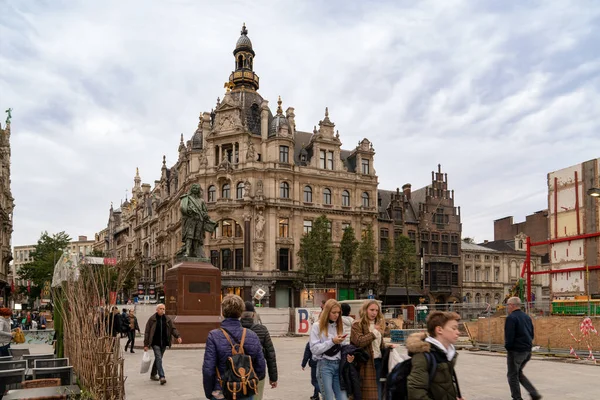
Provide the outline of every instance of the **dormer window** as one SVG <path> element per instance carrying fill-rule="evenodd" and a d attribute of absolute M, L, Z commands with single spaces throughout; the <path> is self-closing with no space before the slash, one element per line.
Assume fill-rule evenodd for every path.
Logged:
<path fill-rule="evenodd" d="M 368 159 L 363 159 L 361 160 L 362 170 L 362 174 L 368 175 L 370 174 L 369 161 Z"/>

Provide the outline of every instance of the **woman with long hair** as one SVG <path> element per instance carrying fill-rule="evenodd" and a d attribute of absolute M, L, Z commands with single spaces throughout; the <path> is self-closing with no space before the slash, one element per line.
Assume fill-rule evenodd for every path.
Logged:
<path fill-rule="evenodd" d="M 347 400 L 346 392 L 341 390 L 339 375 L 342 343 L 346 337 L 343 333 L 343 326 L 341 316 L 341 308 L 340 303 L 333 299 L 329 299 L 324 305 L 318 321 L 312 325 L 310 336 L 310 349 L 313 355 L 313 359 L 317 361 L 317 376 L 321 393 L 324 400 Z M 353 358 L 347 360 L 352 362 Z"/>
<path fill-rule="evenodd" d="M 382 396 L 382 388 L 380 383 L 380 379 L 382 366 L 382 356 L 385 345 L 383 340 L 383 336 L 385 328 L 385 322 L 379 302 L 375 300 L 368 300 L 363 303 L 359 315 L 361 318 L 353 323 L 351 333 L 351 343 L 357 347 L 362 348 L 369 353 L 370 357 L 369 361 L 365 365 L 360 368 L 362 400 L 381 400 Z"/>

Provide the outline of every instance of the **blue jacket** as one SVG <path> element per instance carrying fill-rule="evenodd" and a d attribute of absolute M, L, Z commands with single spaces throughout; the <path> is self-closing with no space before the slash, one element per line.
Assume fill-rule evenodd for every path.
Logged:
<path fill-rule="evenodd" d="M 534 335 L 534 327 L 531 319 L 527 314 L 522 311 L 517 309 L 508 315 L 505 324 L 505 347 L 507 351 L 526 352 L 531 352 Z"/>
<path fill-rule="evenodd" d="M 202 370 L 203 378 L 203 385 L 206 398 L 211 399 L 213 391 L 221 389 L 216 373 L 216 367 L 221 375 L 224 373 L 226 361 L 232 354 L 230 344 L 220 329 L 213 329 L 209 334 L 207 339 Z M 244 345 L 244 353 L 251 357 L 254 370 L 259 380 L 263 380 L 265 376 L 266 365 L 261 344 L 257 335 L 249 329 L 247 329 Z M 240 342 L 242 334 L 242 327 L 238 318 L 225 318 L 220 325 L 232 335 L 232 341 L 235 344 Z"/>

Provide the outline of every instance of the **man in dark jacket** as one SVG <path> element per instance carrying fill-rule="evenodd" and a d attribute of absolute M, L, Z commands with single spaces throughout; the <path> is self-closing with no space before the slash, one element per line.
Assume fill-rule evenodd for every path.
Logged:
<path fill-rule="evenodd" d="M 249 301 L 245 301 L 245 310 L 240 319 L 242 327 L 252 330 L 257 334 L 263 349 L 263 353 L 266 361 L 270 385 L 273 389 L 277 387 L 278 374 L 277 369 L 276 354 L 268 329 L 263 325 L 255 323 L 256 315 L 254 305 Z M 261 380 L 259 383 L 259 389 L 257 395 L 255 395 L 254 400 L 262 400 L 264 391 L 265 381 Z"/>
<path fill-rule="evenodd" d="M 531 358 L 531 351 L 534 335 L 534 328 L 531 318 L 521 310 L 521 301 L 519 297 L 512 297 L 507 300 L 507 305 L 508 315 L 505 324 L 505 347 L 507 351 L 507 376 L 512 398 L 515 400 L 522 400 L 520 386 L 521 383 L 531 395 L 532 400 L 537 400 L 543 398 L 523 373 L 524 367 Z"/>
<path fill-rule="evenodd" d="M 301 365 L 303 371 L 308 363 L 311 370 L 311 383 L 314 388 L 313 396 L 310 397 L 310 400 L 319 400 L 319 395 L 320 391 L 316 374 L 317 366 L 317 361 L 312 359 L 312 353 L 310 349 L 310 342 L 307 342 L 304 353 L 303 358 Z"/>
<path fill-rule="evenodd" d="M 226 361 L 232 354 L 232 350 L 231 345 L 221 330 L 222 329 L 214 329 L 209 333 L 206 344 L 203 364 L 202 369 L 204 393 L 207 399 L 223 399 L 222 389 L 217 378 L 216 370 L 218 369 L 220 376 L 224 374 Z M 233 342 L 240 343 L 244 329 L 241 324 L 239 319 L 244 311 L 245 307 L 243 300 L 238 295 L 226 295 L 223 300 L 221 306 L 224 319 L 220 326 L 227 331 Z M 245 354 L 251 357 L 254 370 L 256 375 L 259 380 L 265 379 L 265 360 L 261 344 L 257 335 L 252 331 L 247 329 L 243 348 Z"/>
<path fill-rule="evenodd" d="M 107 333 L 113 337 L 117 337 L 117 334 L 121 332 L 121 317 L 117 307 L 113 305 L 111 312 L 107 317 L 106 326 L 108 331 Z"/>
<path fill-rule="evenodd" d="M 165 375 L 162 363 L 162 359 L 167 347 L 171 347 L 171 336 L 176 337 L 178 345 L 182 343 L 182 339 L 171 318 L 165 314 L 165 304 L 158 304 L 156 308 L 156 313 L 151 316 L 146 323 L 144 339 L 144 351 L 148 351 L 148 349 L 151 345 L 155 358 L 151 370 L 150 379 L 156 381 L 160 380 L 160 384 L 164 385 L 166 381 Z"/>

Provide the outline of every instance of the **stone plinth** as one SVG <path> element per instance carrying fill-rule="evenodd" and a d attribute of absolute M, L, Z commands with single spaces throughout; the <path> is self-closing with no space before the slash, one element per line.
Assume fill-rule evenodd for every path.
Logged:
<path fill-rule="evenodd" d="M 220 305 L 221 297 L 221 274 L 219 270 L 207 262 L 187 259 L 180 261 L 172 268 L 167 270 L 165 278 L 165 304 L 167 314 L 173 316 L 175 324 L 182 336 L 184 343 L 205 343 L 210 330 L 220 327 L 221 315 Z"/>

